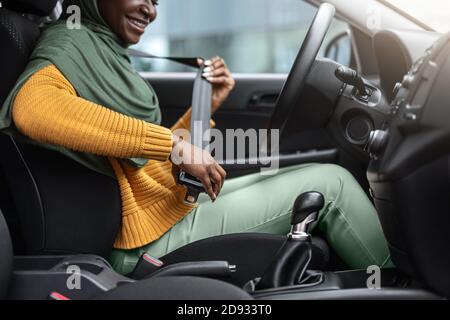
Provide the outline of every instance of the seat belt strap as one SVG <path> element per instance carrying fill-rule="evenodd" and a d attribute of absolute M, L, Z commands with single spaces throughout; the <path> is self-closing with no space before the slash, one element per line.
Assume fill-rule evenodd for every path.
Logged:
<path fill-rule="evenodd" d="M 191 143 L 196 146 L 202 149 L 206 149 L 208 147 L 211 137 L 205 134 L 209 134 L 211 119 L 212 97 L 212 84 L 202 77 L 204 67 L 201 67 L 194 82 L 192 102 L 191 129 Z"/>
<path fill-rule="evenodd" d="M 141 58 L 158 59 L 173 61 L 174 62 L 197 69 L 199 68 L 198 63 L 198 59 L 204 60 L 203 58 L 199 57 L 166 57 L 158 56 L 146 53 L 139 50 L 133 49 L 127 49 L 129 56 L 137 58 Z"/>
<path fill-rule="evenodd" d="M 161 57 L 150 54 L 134 49 L 128 49 L 128 54 L 133 57 L 156 59 L 163 59 L 173 61 L 194 68 L 199 69 L 194 82 L 192 99 L 191 132 L 191 144 L 202 149 L 206 149 L 210 141 L 211 136 L 206 136 L 210 130 L 212 99 L 212 87 L 211 83 L 202 77 L 205 66 L 198 67 L 198 59 L 205 59 L 197 57 L 193 58 L 169 57 Z M 184 201 L 189 204 L 193 204 L 197 202 L 200 193 L 205 192 L 203 185 L 198 179 L 182 171 L 178 177 L 179 183 L 187 187 L 187 193 Z"/>

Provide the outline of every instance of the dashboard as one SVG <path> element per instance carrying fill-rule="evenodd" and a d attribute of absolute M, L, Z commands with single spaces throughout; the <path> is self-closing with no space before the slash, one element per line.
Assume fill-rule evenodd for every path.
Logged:
<path fill-rule="evenodd" d="M 434 32 L 402 30 L 379 30 L 373 38 L 373 47 L 379 72 L 377 81 L 363 79 L 367 86 L 373 93 L 369 101 L 362 101 L 355 98 L 353 86 L 348 86 L 343 89 L 336 107 L 334 117 L 330 123 L 330 129 L 338 143 L 348 152 L 362 161 L 368 158 L 367 152 L 363 150 L 370 139 L 371 132 L 384 127 L 388 121 L 396 112 L 405 99 L 400 96 L 395 99 L 401 89 L 409 88 L 414 80 L 414 76 L 425 59 L 424 52 L 429 52 L 429 48 L 440 38 L 441 34 Z M 383 140 L 382 132 L 378 131 L 373 148 L 377 149 L 377 140 Z"/>
<path fill-rule="evenodd" d="M 413 64 L 420 59 L 422 55 L 434 42 L 438 40 L 441 34 L 434 32 L 402 30 L 383 30 L 376 33 L 373 39 L 373 45 L 379 72 L 381 87 L 389 101 L 396 95 L 393 91 L 397 83 L 401 83 L 405 74 L 407 74 Z"/>
<path fill-rule="evenodd" d="M 450 94 L 450 34 L 441 37 L 426 48 L 415 60 L 395 88 L 390 106 L 392 115 L 380 129 L 372 131 L 367 147 L 372 159 L 367 174 L 372 194 L 382 226 L 386 236 L 395 265 L 404 272 L 420 280 L 443 295 L 450 296 L 450 279 L 447 274 L 450 269 L 450 256 L 448 252 L 450 217 Z"/>

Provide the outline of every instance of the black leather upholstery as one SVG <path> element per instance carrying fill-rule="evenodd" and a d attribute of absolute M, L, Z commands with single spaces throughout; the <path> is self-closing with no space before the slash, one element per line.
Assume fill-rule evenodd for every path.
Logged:
<path fill-rule="evenodd" d="M 1 0 L 4 7 L 17 12 L 24 13 L 33 14 L 41 16 L 46 16 L 50 15 L 52 11 L 55 7 L 58 0 L 37 0 L 39 1 L 33 0 Z"/>
<path fill-rule="evenodd" d="M 286 236 L 266 234 L 251 233 L 249 234 L 233 234 L 214 237 L 191 243 L 176 250 L 161 258 L 165 264 L 171 264 L 188 261 L 207 261 L 220 260 L 227 261 L 231 264 L 237 265 L 237 270 L 228 281 L 234 284 L 241 286 L 250 280 L 262 276 L 286 240 Z M 325 270 L 330 259 L 328 246 L 325 241 L 319 238 L 313 238 L 312 249 L 312 257 L 310 265 L 310 269 L 317 270 Z"/>
<path fill-rule="evenodd" d="M 163 277 L 144 280 L 131 284 L 121 286 L 98 296 L 94 300 L 177 300 L 181 301 L 186 300 L 252 300 L 253 298 L 247 293 L 238 287 L 216 280 L 203 278 L 187 277 Z"/>
<path fill-rule="evenodd" d="M 2 153 L 0 164 L 4 167 L 5 181 L 12 195 L 18 217 L 19 226 L 20 230 L 11 230 L 24 235 L 25 254 L 61 254 L 84 253 L 97 254 L 106 258 L 110 253 L 121 223 L 121 210 L 120 193 L 115 179 L 94 172 L 66 157 L 61 154 L 30 145 L 18 143 L 4 134 L 0 138 L 0 146 Z"/>
<path fill-rule="evenodd" d="M 22 143 L 0 133 L 0 165 L 5 181 L 0 181 L 1 187 L 9 190 L 12 196 L 13 204 L 0 203 L 1 207 L 15 208 L 15 210 L 6 210 L 5 215 L 16 241 L 19 234 L 27 235 L 23 239 L 24 248 L 16 248 L 22 254 L 53 254 L 90 253 L 108 257 L 120 226 L 121 216 L 121 207 L 119 189 L 115 180 L 92 171 L 57 153 Z M 0 107 L 25 68 L 39 33 L 38 26 L 19 14 L 0 7 L 0 41 L 1 45 L 0 56 Z M 57 1 L 15 1 L 6 3 L 7 7 L 17 7 L 23 12 L 49 14 Z"/>
<path fill-rule="evenodd" d="M 1 45 L 0 56 L 1 83 L 0 90 L 0 106 L 1 106 L 20 75 L 25 68 L 29 57 L 33 49 L 36 40 L 39 34 L 38 27 L 19 14 L 0 7 L 0 41 Z"/>
<path fill-rule="evenodd" d="M 9 231 L 1 211 L 0 212 L 0 300 L 4 299 L 7 293 L 12 272 L 12 263 L 13 259 L 12 254 L 12 246 L 10 238 Z"/>

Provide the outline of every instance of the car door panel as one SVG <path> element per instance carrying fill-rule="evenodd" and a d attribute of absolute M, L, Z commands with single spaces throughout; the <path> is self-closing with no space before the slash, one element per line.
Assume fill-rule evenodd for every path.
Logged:
<path fill-rule="evenodd" d="M 298 165 L 312 163 L 337 163 L 339 157 L 339 153 L 338 149 L 328 149 L 330 150 L 316 151 L 300 152 L 292 154 L 284 154 L 276 156 L 276 160 L 274 157 L 268 157 L 257 159 L 251 159 L 253 158 L 246 159 L 245 163 L 238 161 L 221 163 L 222 167 L 227 171 L 227 177 L 232 178 L 259 172 L 263 172 L 263 170 L 269 171 L 273 169 L 281 168 Z M 276 167 L 272 166 L 277 163 Z M 268 162 L 271 165 L 267 165 Z"/>
<path fill-rule="evenodd" d="M 218 129 L 234 129 L 265 128 L 275 107 L 276 100 L 286 79 L 286 75 L 273 74 L 257 75 L 235 74 L 236 86 L 229 97 L 224 104 L 214 116 Z M 195 77 L 195 73 L 143 73 L 142 76 L 150 83 L 157 93 L 163 113 L 163 125 L 168 126 L 172 125 L 187 109 L 191 105 L 193 82 Z"/>

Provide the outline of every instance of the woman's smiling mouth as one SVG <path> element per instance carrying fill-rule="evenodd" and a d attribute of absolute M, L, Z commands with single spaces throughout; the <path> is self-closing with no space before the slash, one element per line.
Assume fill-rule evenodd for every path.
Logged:
<path fill-rule="evenodd" d="M 144 33 L 146 28 L 149 24 L 149 21 L 147 20 L 135 18 L 130 16 L 126 16 L 128 22 L 130 26 L 140 33 Z"/>

